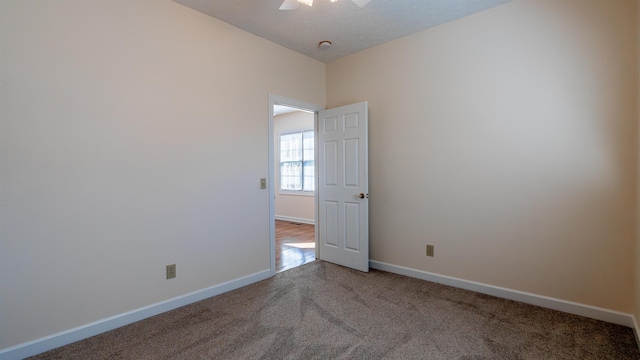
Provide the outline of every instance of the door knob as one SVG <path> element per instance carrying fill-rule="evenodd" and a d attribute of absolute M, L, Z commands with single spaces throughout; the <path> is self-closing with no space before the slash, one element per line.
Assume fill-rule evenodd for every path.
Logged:
<path fill-rule="evenodd" d="M 364 193 L 359 193 L 361 194 L 354 195 L 354 198 L 364 199 L 365 197 L 368 198 L 368 194 L 365 195 Z"/>

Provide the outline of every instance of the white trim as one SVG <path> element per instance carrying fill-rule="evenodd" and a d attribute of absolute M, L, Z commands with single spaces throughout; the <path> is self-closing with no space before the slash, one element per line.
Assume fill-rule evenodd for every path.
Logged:
<path fill-rule="evenodd" d="M 315 228 L 315 251 L 316 259 L 320 259 L 320 251 L 319 240 L 320 236 L 319 229 L 320 225 L 319 216 L 319 209 L 320 211 L 318 192 L 314 190 L 314 221 L 316 225 Z M 315 185 L 314 189 L 319 189 L 319 181 L 320 169 L 318 161 L 314 161 L 314 177 Z M 314 136 L 314 160 L 319 158 L 319 148 L 318 136 Z M 314 115 L 314 134 L 317 135 L 319 134 L 319 128 L 318 124 L 319 114 L 318 110 Z"/>
<path fill-rule="evenodd" d="M 269 206 L 269 233 L 270 243 L 269 241 L 270 255 L 271 275 L 276 274 L 275 265 L 275 187 L 274 170 L 275 158 L 274 151 L 275 147 L 274 116 L 274 105 L 283 105 L 305 111 L 310 111 L 315 113 L 314 118 L 314 129 L 317 134 L 317 112 L 325 108 L 319 105 L 272 94 L 268 94 L 268 174 Z M 317 158 L 317 140 L 316 141 L 315 155 Z M 317 196 L 314 192 L 314 196 L 317 208 Z M 316 163 L 315 174 L 319 174 Z M 317 189 L 317 176 L 315 176 Z M 316 240 L 317 238 L 317 228 L 316 226 Z M 318 246 L 316 241 L 316 252 Z"/>
<path fill-rule="evenodd" d="M 639 326 L 636 318 L 635 315 L 632 315 L 633 324 L 633 328 L 636 340 L 637 345 L 639 350 L 640 350 L 640 328 Z"/>
<path fill-rule="evenodd" d="M 277 215 L 275 215 L 275 219 L 278 220 L 288 221 L 291 222 L 302 223 L 306 224 L 315 225 L 315 220 L 313 219 L 309 219 L 293 217 Z"/>
<path fill-rule="evenodd" d="M 476 282 L 432 273 L 377 261 L 370 260 L 370 267 L 376 269 L 420 279 L 485 294 L 555 310 L 581 316 L 616 324 L 638 329 L 637 325 L 634 325 L 634 319 L 633 315 L 603 308 L 525 292 Z"/>
<path fill-rule="evenodd" d="M 326 109 L 322 106 L 315 104 L 281 96 L 273 94 L 269 94 L 269 99 L 272 104 L 283 105 L 288 107 L 295 108 L 301 111 L 306 111 L 315 113 L 315 112 Z M 273 110 L 271 106 L 270 105 L 270 110 Z M 270 115 L 274 113 L 270 111 Z"/>
<path fill-rule="evenodd" d="M 315 195 L 315 191 L 302 191 L 284 190 L 279 190 L 279 195 L 288 196 L 301 196 L 314 197 Z"/>
<path fill-rule="evenodd" d="M 268 269 L 207 288 L 183 295 L 144 307 L 71 329 L 38 339 L 0 350 L 0 359 L 7 360 L 22 359 L 35 355 L 118 328 L 144 319 L 233 290 L 268 278 L 272 275 Z"/>

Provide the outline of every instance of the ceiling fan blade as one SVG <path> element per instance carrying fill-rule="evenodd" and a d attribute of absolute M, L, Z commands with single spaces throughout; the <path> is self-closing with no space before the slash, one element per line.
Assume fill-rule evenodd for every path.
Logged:
<path fill-rule="evenodd" d="M 367 5 L 370 1 L 371 0 L 351 0 L 360 7 L 363 7 Z"/>
<path fill-rule="evenodd" d="M 279 9 L 280 10 L 292 10 L 297 9 L 300 3 L 296 0 L 284 0 L 282 4 Z"/>

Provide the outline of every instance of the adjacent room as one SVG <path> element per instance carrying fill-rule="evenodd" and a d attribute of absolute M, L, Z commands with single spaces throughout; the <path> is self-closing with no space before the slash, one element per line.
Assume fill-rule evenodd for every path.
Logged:
<path fill-rule="evenodd" d="M 434 355 L 523 357 L 530 349 L 477 330 L 499 318 L 508 321 L 535 310 L 550 325 L 567 316 L 571 325 L 579 317 L 591 325 L 539 328 L 540 341 L 562 333 L 573 341 L 548 341 L 581 349 L 580 358 L 594 358 L 588 343 L 581 347 L 577 333 L 605 342 L 625 332 L 631 358 L 636 355 L 640 313 L 639 152 L 640 0 L 366 0 L 314 1 L 312 6 L 279 0 L 95 0 L 1 0 L 0 13 L 0 359 L 22 359 L 115 330 L 125 340 L 140 326 L 166 330 L 166 344 L 173 344 L 184 319 L 223 319 L 236 327 L 218 340 L 230 358 L 243 358 L 241 352 L 271 354 L 286 348 L 292 357 L 318 353 L 337 358 L 400 357 L 418 346 L 433 352 L 447 326 L 468 330 Z M 315 185 L 322 184 L 326 170 L 305 143 L 319 144 L 321 112 L 366 103 L 367 144 L 366 187 L 346 195 L 366 213 L 366 233 L 367 273 L 320 261 L 328 223 Z M 298 343 L 285 331 L 270 331 L 245 320 L 258 313 L 277 327 L 307 320 L 312 312 L 323 325 L 308 327 L 310 341 L 342 334 L 335 346 Z M 276 234 L 280 223 L 311 228 L 301 241 L 284 240 L 277 251 Z M 383 324 L 376 314 L 388 317 L 398 337 L 375 331 Z M 286 103 L 299 111 L 274 115 L 274 106 Z M 293 317 L 276 316 L 290 309 L 291 301 L 301 305 Z M 423 322 L 398 309 L 419 312 L 432 320 Z M 410 336 L 433 334 L 433 345 Z M 277 265 L 278 254 L 297 266 Z M 311 123 L 298 123 L 297 115 L 311 118 Z M 444 306 L 454 299 L 465 308 Z M 251 306 L 241 306 L 248 297 L 257 299 Z M 171 347 L 162 356 L 179 357 Z M 371 329 L 365 337 L 356 323 Z M 456 321 L 447 314 L 469 315 Z M 577 358 L 570 351 L 559 358 Z"/>
<path fill-rule="evenodd" d="M 274 155 L 274 170 L 275 246 L 276 272 L 282 271 L 314 261 L 316 257 L 315 246 L 315 165 L 314 160 L 315 150 L 314 134 L 315 130 L 314 112 L 301 110 L 286 106 L 276 105 L 274 110 Z"/>

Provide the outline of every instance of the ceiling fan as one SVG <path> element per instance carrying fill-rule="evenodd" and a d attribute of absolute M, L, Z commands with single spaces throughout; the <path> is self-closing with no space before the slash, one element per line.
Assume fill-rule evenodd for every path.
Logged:
<path fill-rule="evenodd" d="M 313 0 L 284 0 L 282 4 L 279 9 L 282 10 L 292 10 L 296 9 L 299 5 L 301 3 L 308 6 L 312 6 Z M 371 0 L 351 0 L 360 7 L 363 7 L 368 4 Z M 339 0 L 331 0 L 331 2 L 335 2 Z"/>

